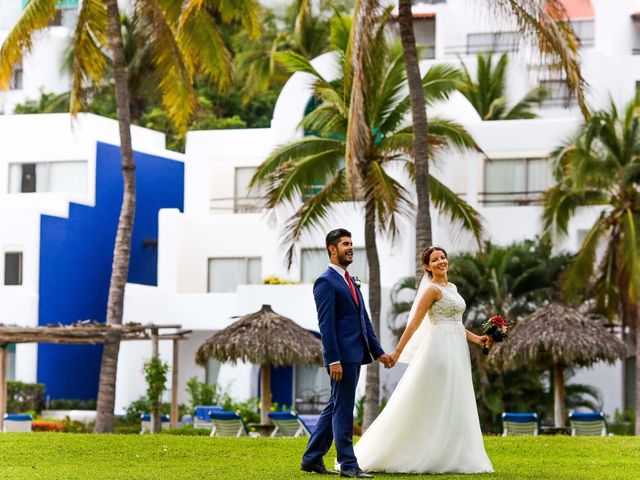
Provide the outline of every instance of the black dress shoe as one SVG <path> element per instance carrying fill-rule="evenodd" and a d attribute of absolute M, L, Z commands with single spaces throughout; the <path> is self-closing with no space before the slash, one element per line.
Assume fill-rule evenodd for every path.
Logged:
<path fill-rule="evenodd" d="M 366 473 L 360 469 L 348 469 L 346 470 L 341 470 L 340 474 L 342 477 L 353 478 L 363 478 L 368 479 L 374 477 L 371 475 Z"/>
<path fill-rule="evenodd" d="M 302 463 L 300 467 L 301 470 L 306 472 L 322 474 L 327 475 L 337 475 L 338 473 L 333 471 L 327 470 L 323 463 L 317 464 L 306 464 Z"/>

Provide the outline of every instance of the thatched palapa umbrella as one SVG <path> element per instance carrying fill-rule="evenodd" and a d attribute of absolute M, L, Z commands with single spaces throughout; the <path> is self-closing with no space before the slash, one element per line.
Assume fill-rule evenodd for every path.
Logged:
<path fill-rule="evenodd" d="M 260 311 L 242 317 L 231 325 L 215 334 L 201 345 L 196 352 L 196 363 L 205 366 L 209 358 L 213 357 L 222 362 L 235 362 L 239 360 L 261 365 L 261 424 L 267 424 L 271 404 L 270 381 L 270 366 L 286 366 L 298 364 L 309 365 L 322 365 L 323 361 L 321 341 L 312 334 L 291 320 L 274 312 L 269 305 L 263 305 Z"/>
<path fill-rule="evenodd" d="M 606 361 L 611 364 L 626 357 L 627 351 L 623 342 L 600 323 L 567 306 L 557 303 L 553 303 L 537 310 L 520 321 L 513 327 L 509 335 L 509 343 L 495 344 L 489 357 L 490 366 L 505 372 L 527 366 L 553 370 L 554 387 L 554 422 L 556 427 L 565 427 L 565 388 L 564 369 L 568 366 L 588 367 L 599 361 Z"/>

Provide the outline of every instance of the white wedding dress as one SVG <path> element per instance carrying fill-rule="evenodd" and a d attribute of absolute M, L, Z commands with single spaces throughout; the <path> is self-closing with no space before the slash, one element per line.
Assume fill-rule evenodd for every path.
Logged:
<path fill-rule="evenodd" d="M 439 286 L 443 298 L 435 302 L 403 352 L 400 362 L 406 352 L 410 358 L 409 366 L 384 409 L 354 447 L 360 468 L 366 471 L 409 473 L 468 473 L 493 472 L 493 467 L 485 451 L 479 420 L 472 381 L 470 357 L 462 315 L 466 307 L 464 300 L 457 292 L 456 286 L 449 282 L 448 286 Z"/>

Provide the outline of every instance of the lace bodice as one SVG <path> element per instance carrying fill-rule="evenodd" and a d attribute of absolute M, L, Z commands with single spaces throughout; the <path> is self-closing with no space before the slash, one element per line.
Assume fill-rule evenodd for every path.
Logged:
<path fill-rule="evenodd" d="M 466 304 L 463 298 L 458 294 L 456 286 L 449 282 L 447 286 L 443 285 L 434 284 L 439 288 L 442 293 L 442 298 L 434 303 L 431 308 L 428 315 L 431 324 L 462 324 L 462 316 L 466 308 Z"/>

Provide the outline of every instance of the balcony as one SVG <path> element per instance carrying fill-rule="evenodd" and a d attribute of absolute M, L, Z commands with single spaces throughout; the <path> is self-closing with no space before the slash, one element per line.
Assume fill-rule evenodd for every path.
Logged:
<path fill-rule="evenodd" d="M 265 202 L 263 197 L 230 197 L 226 198 L 210 198 L 209 212 L 213 214 L 220 213 L 237 213 L 241 214 L 248 213 L 261 213 L 265 208 Z"/>
<path fill-rule="evenodd" d="M 478 193 L 480 204 L 487 207 L 498 206 L 525 206 L 542 205 L 542 199 L 543 191 L 531 191 L 509 192 L 485 192 L 487 191 Z"/>

